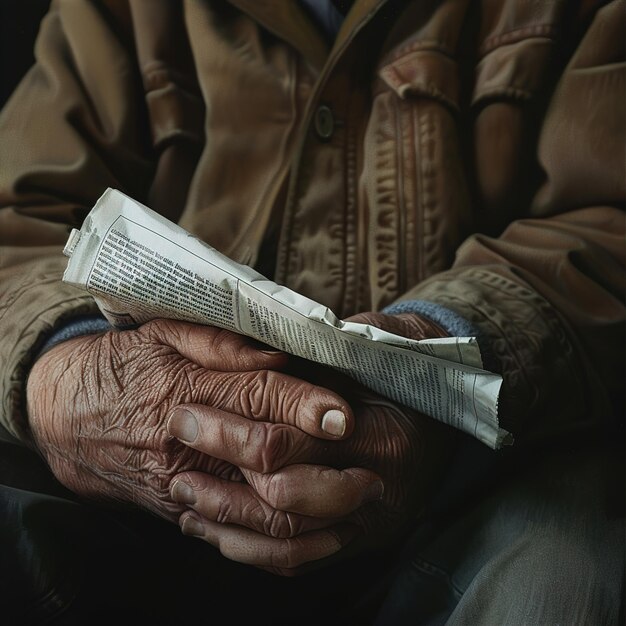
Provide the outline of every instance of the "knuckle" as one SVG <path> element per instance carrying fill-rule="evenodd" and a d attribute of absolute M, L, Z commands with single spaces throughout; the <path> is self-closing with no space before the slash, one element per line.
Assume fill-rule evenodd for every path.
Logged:
<path fill-rule="evenodd" d="M 216 429 L 215 438 L 220 444 L 220 447 L 230 450 L 240 462 L 246 465 L 251 464 L 255 469 L 260 465 L 263 442 L 253 424 L 235 428 L 225 421 L 220 421 L 215 425 Z"/>
<path fill-rule="evenodd" d="M 263 423 L 250 423 L 245 432 L 239 435 L 237 442 L 232 443 L 240 458 L 246 458 L 246 467 L 260 474 L 266 474 L 272 472 L 273 460 L 273 455 L 270 450 L 272 436 L 270 433 L 271 424 Z"/>
<path fill-rule="evenodd" d="M 263 415 L 267 414 L 267 402 L 270 395 L 268 390 L 272 384 L 273 374 L 267 370 L 262 370 L 248 376 L 242 390 L 241 401 L 245 411 L 254 419 L 260 419 Z"/>
<path fill-rule="evenodd" d="M 259 532 L 264 532 L 265 528 L 265 524 L 268 517 L 266 514 L 266 506 L 256 499 L 253 499 L 246 502 L 241 509 L 241 516 L 240 521 L 250 528 Z"/>
<path fill-rule="evenodd" d="M 224 496 L 224 494 L 220 494 L 218 497 L 216 509 L 215 520 L 217 522 L 223 524 L 229 523 L 233 517 L 233 504 L 230 499 Z"/>
<path fill-rule="evenodd" d="M 265 444 L 260 451 L 261 469 L 261 473 L 268 473 L 277 470 L 288 461 L 290 454 L 293 449 L 294 439 L 290 428 L 280 424 L 275 425 L 269 424 L 264 424 L 265 438 Z"/>
<path fill-rule="evenodd" d="M 276 400 L 278 413 L 283 416 L 283 420 L 288 423 L 297 424 L 299 417 L 309 414 L 308 408 L 313 405 L 310 403 L 315 400 L 314 395 L 317 387 L 306 382 L 298 380 L 294 381 L 290 384 L 284 384 L 280 394 L 278 394 Z"/>
<path fill-rule="evenodd" d="M 266 463 L 265 458 L 266 454 L 262 444 L 257 440 L 248 444 L 246 455 L 247 459 L 246 463 L 246 467 L 260 474 L 267 474 Z"/>
<path fill-rule="evenodd" d="M 281 373 L 271 370 L 260 370 L 250 374 L 243 388 L 244 392 L 241 399 L 242 406 L 254 420 L 271 419 L 273 423 L 294 424 L 301 410 L 307 406 L 316 387 L 304 382 L 291 380 Z M 302 411 L 304 415 L 308 411 Z"/>
<path fill-rule="evenodd" d="M 275 563 L 276 566 L 288 569 L 293 569 L 303 564 L 305 560 L 304 557 L 303 542 L 298 538 L 287 538 L 282 541 L 285 541 L 286 547 L 283 553 L 280 552 L 279 563 Z"/>
<path fill-rule="evenodd" d="M 156 342 L 160 342 L 162 337 L 172 332 L 171 323 L 165 319 L 154 319 L 156 320 L 151 320 L 141 326 L 139 330 L 143 334 L 151 341 Z"/>
<path fill-rule="evenodd" d="M 289 483 L 282 474 L 278 473 L 270 475 L 267 485 L 267 499 L 270 505 L 277 509 L 283 510 L 288 509 L 292 499 L 291 489 Z"/>
<path fill-rule="evenodd" d="M 217 327 L 208 327 L 207 332 L 205 336 L 207 344 L 207 350 L 215 355 L 217 355 L 221 358 L 231 361 L 237 358 L 237 353 L 234 339 L 235 335 L 231 332 Z"/>
<path fill-rule="evenodd" d="M 271 537 L 283 539 L 293 537 L 296 533 L 292 524 L 291 515 L 282 511 L 274 510 L 266 516 L 263 530 L 265 534 Z"/>
<path fill-rule="evenodd" d="M 286 397 L 284 405 L 284 409 L 288 415 L 294 416 L 294 422 L 296 421 L 295 416 L 300 416 L 308 414 L 307 407 L 311 407 L 313 402 L 315 401 L 315 393 L 318 388 L 309 384 L 299 383 L 297 388 L 293 387 L 291 389 L 291 393 L 284 394 Z"/>

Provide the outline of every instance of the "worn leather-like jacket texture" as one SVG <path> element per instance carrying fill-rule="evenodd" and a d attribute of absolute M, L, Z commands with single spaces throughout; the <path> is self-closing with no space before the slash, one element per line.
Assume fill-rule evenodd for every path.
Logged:
<path fill-rule="evenodd" d="M 15 435 L 27 443 L 30 437 L 23 399 L 27 372 L 44 338 L 70 318 L 96 309 L 92 297 L 62 283 L 62 245 L 105 189 L 114 186 L 163 214 L 237 261 L 253 265 L 277 281 L 331 307 L 340 316 L 377 309 L 402 299 L 421 299 L 447 306 L 474 323 L 488 349 L 490 366 L 505 377 L 499 408 L 501 425 L 519 438 L 548 437 L 591 420 L 609 420 L 623 411 L 625 130 L 624 2 L 487 0 L 356 0 L 335 41 L 329 44 L 310 17 L 293 0 L 64 0 L 54 2 L 36 41 L 36 62 L 0 115 L 0 420 Z"/>

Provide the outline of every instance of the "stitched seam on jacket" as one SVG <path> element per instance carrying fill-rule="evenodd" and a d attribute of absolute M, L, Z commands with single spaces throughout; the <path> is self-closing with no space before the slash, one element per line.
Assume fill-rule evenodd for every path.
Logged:
<path fill-rule="evenodd" d="M 422 281 L 424 274 L 424 243 L 423 239 L 424 233 L 423 224 L 424 214 L 424 173 L 422 164 L 423 154 L 423 136 L 419 112 L 419 107 L 417 103 L 413 110 L 412 120 L 412 124 L 414 135 L 415 157 L 415 201 L 416 201 L 414 226 L 415 230 L 416 252 L 416 257 L 415 262 L 417 266 L 417 281 Z"/>
<path fill-rule="evenodd" d="M 406 229 L 405 218 L 406 202 L 403 182 L 404 144 L 406 129 L 402 128 L 402 123 L 406 118 L 404 108 L 411 106 L 409 103 L 400 102 L 396 102 L 395 111 L 395 122 L 396 130 L 395 135 L 396 157 L 396 194 L 397 200 L 395 209 L 396 217 L 397 246 L 395 258 L 396 272 L 396 278 L 395 293 L 397 294 L 405 292 L 405 284 L 404 269 L 403 265 L 405 257 L 405 233 Z M 410 119 L 410 109 L 408 118 Z"/>
<path fill-rule="evenodd" d="M 517 43 L 521 41 L 538 38 L 545 38 L 552 39 L 557 31 L 557 27 L 553 24 L 549 23 L 523 27 L 516 29 L 487 38 L 479 47 L 479 60 L 503 45 L 507 45 Z"/>
<path fill-rule="evenodd" d="M 451 59 L 456 62 L 453 52 L 448 49 L 440 40 L 419 40 L 404 45 L 392 52 L 381 61 L 378 68 L 383 68 L 389 65 L 393 65 L 404 60 L 405 58 L 410 56 L 415 52 L 425 51 L 438 53 Z"/>
<path fill-rule="evenodd" d="M 345 312 L 355 308 L 360 288 L 360 273 L 358 269 L 358 257 L 359 249 L 358 234 L 356 222 L 358 218 L 358 199 L 356 193 L 357 182 L 356 171 L 356 140 L 354 127 L 346 123 L 345 128 L 346 140 L 345 175 L 344 179 L 346 200 L 345 205 L 346 239 L 347 243 L 346 247 L 344 265 L 346 269 L 345 275 L 343 307 Z"/>

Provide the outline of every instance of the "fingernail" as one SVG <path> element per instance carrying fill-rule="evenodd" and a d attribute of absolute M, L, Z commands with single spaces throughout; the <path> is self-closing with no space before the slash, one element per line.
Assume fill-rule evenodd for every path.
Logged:
<path fill-rule="evenodd" d="M 175 481 L 171 489 L 171 496 L 174 502 L 191 505 L 196 503 L 196 493 L 190 485 L 179 479 Z"/>
<path fill-rule="evenodd" d="M 191 443 L 195 441 L 198 435 L 198 424 L 194 415 L 185 409 L 177 408 L 172 413 L 168 421 L 167 427 L 169 434 L 185 442 Z"/>
<path fill-rule="evenodd" d="M 283 354 L 283 352 L 279 350 L 261 350 L 262 353 L 265 354 L 269 356 L 274 356 L 278 355 Z"/>
<path fill-rule="evenodd" d="M 364 493 L 363 502 L 376 501 L 382 499 L 384 492 L 384 485 L 382 481 L 376 481 L 370 484 Z"/>
<path fill-rule="evenodd" d="M 343 412 L 336 410 L 328 410 L 322 418 L 321 427 L 323 431 L 334 436 L 341 437 L 345 433 L 346 427 L 346 418 Z"/>
<path fill-rule="evenodd" d="M 184 520 L 181 527 L 182 533 L 189 536 L 202 536 L 204 533 L 204 529 L 202 523 L 192 516 L 190 515 L 184 518 Z"/>

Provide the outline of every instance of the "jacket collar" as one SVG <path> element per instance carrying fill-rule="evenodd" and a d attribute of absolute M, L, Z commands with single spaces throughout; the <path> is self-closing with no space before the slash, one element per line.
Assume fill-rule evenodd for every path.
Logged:
<path fill-rule="evenodd" d="M 299 51 L 310 64 L 318 70 L 322 69 L 333 52 L 340 49 L 353 32 L 368 21 L 372 16 L 387 0 L 356 0 L 346 17 L 331 48 L 325 40 L 323 35 L 297 0 L 230 0 L 231 4 L 252 17 L 268 30 L 287 42 Z"/>

